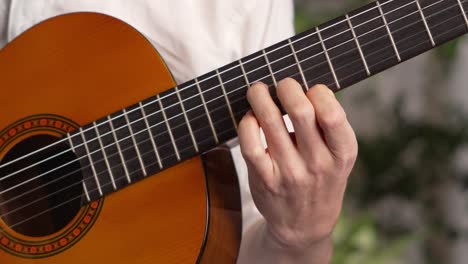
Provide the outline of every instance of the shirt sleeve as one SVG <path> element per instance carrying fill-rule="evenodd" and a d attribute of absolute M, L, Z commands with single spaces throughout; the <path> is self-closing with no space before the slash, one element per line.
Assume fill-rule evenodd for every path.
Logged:
<path fill-rule="evenodd" d="M 242 41 L 241 53 L 242 57 L 262 49 L 290 37 L 294 34 L 293 19 L 293 2 L 290 0 L 257 0 L 249 3 L 255 2 L 249 8 L 247 15 L 240 28 Z M 243 234 L 254 223 L 259 220 L 262 216 L 257 209 L 252 198 L 248 181 L 248 175 L 246 165 L 240 151 L 240 147 L 236 146 L 231 149 L 231 151 L 237 172 L 241 191 L 243 222 Z M 285 121 L 290 131 L 292 127 L 288 118 L 286 116 Z M 265 147 L 266 144 L 262 134 Z"/>
<path fill-rule="evenodd" d="M 262 49 L 290 37 L 294 34 L 293 17 L 293 4 L 292 0 L 258 0 L 253 2 L 255 3 L 247 10 L 248 14 L 241 27 L 241 36 L 243 44 L 242 50 L 243 56 L 245 56 Z"/>

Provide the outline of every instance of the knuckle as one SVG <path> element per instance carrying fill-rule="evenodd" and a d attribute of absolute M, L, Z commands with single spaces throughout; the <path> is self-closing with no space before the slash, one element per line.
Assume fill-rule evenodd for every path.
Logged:
<path fill-rule="evenodd" d="M 302 171 L 296 166 L 288 164 L 283 170 L 284 175 L 288 176 L 286 177 L 289 178 L 297 178 L 301 176 L 302 175 Z"/>
<path fill-rule="evenodd" d="M 241 152 L 246 161 L 254 162 L 260 159 L 264 153 L 265 150 L 263 148 L 259 147 L 251 147 L 253 148 L 249 148 L 245 149 L 246 148 L 241 149 Z"/>
<path fill-rule="evenodd" d="M 256 119 L 254 115 L 252 110 L 250 110 L 245 114 L 244 115 L 239 122 L 238 127 L 239 125 L 239 129 L 241 129 L 248 126 L 249 124 L 249 122 L 251 122 Z"/>
<path fill-rule="evenodd" d="M 308 184 L 311 179 L 306 178 L 306 173 L 302 170 L 297 168 L 291 167 L 285 169 L 283 173 L 284 175 L 284 183 L 286 186 L 298 188 L 304 187 Z"/>
<path fill-rule="evenodd" d="M 241 129 L 243 128 L 247 125 L 248 119 L 248 118 L 247 114 L 243 116 L 239 122 L 238 126 L 240 130 Z"/>
<path fill-rule="evenodd" d="M 314 116 L 314 111 L 312 106 L 310 105 L 303 104 L 293 108 L 288 114 L 292 117 L 290 118 L 300 121 L 304 121 L 311 120 Z"/>
<path fill-rule="evenodd" d="M 255 164 L 247 164 L 248 172 L 249 176 L 248 178 L 250 186 L 252 193 L 256 192 L 265 193 L 269 193 L 273 195 L 278 195 L 282 192 L 278 181 L 272 177 L 272 171 L 259 170 L 259 169 L 255 167 Z"/>
<path fill-rule="evenodd" d="M 274 127 L 278 125 L 278 113 L 274 109 L 263 114 L 261 118 L 262 118 L 262 122 L 263 126 L 268 127 Z"/>
<path fill-rule="evenodd" d="M 276 182 L 272 180 L 267 177 L 260 177 L 262 178 L 261 181 L 262 188 L 267 192 L 276 196 L 282 195 L 281 194 L 281 190 Z"/>
<path fill-rule="evenodd" d="M 314 176 L 315 177 L 319 177 L 323 175 L 327 174 L 328 168 L 329 167 L 325 165 L 324 162 L 309 162 L 307 165 L 307 170 L 309 174 Z"/>
<path fill-rule="evenodd" d="M 335 170 L 334 171 L 339 175 L 344 175 L 347 177 L 356 160 L 356 155 L 355 155 L 352 153 L 348 154 L 344 154 L 339 158 L 336 160 L 334 166 L 335 166 Z"/>
<path fill-rule="evenodd" d="M 335 165 L 335 161 L 333 157 L 330 155 L 318 155 L 313 158 L 309 159 L 307 163 L 306 164 L 307 173 L 313 177 L 325 177 L 330 174 L 331 171 L 333 171 Z"/>
<path fill-rule="evenodd" d="M 339 169 L 344 170 L 346 170 L 352 167 L 354 164 L 357 158 L 357 146 L 355 147 L 353 147 L 346 151 L 341 154 L 339 160 L 338 165 L 339 163 Z"/>
<path fill-rule="evenodd" d="M 335 107 L 324 113 L 323 113 L 318 117 L 321 122 L 321 126 L 330 129 L 334 129 L 341 126 L 345 123 L 347 119 L 344 110 L 338 107 Z"/>

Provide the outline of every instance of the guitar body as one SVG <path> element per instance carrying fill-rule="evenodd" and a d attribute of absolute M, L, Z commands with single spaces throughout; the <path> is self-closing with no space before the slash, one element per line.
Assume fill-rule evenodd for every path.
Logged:
<path fill-rule="evenodd" d="M 218 149 L 199 157 L 193 158 L 100 200 L 79 208 L 65 209 L 57 216 L 43 216 L 38 223 L 33 219 L 24 224 L 24 229 L 9 228 L 15 220 L 4 216 L 0 220 L 0 264 L 29 263 L 174 263 L 234 263 L 239 246 L 241 221 L 240 202 L 237 180 L 231 163 L 221 175 L 217 165 L 222 163 L 222 156 L 230 161 L 227 149 Z M 61 137 L 79 126 L 84 125 L 115 111 L 170 88 L 175 85 L 170 73 L 163 61 L 151 45 L 139 32 L 122 22 L 107 16 L 88 13 L 77 13 L 50 19 L 29 30 L 0 51 L 0 160 L 4 160 L 14 152 L 21 151 L 18 146 L 28 149 L 28 143 L 38 146 L 38 141 Z M 12 204 L 7 203 L 11 197 L 0 196 L 0 213 L 4 214 Z M 37 206 L 47 208 L 47 203 Z M 6 189 L 0 181 L 0 188 Z"/>

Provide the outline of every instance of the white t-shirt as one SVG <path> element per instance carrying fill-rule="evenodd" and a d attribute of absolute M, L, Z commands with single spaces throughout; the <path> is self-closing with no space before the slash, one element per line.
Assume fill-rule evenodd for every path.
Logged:
<path fill-rule="evenodd" d="M 62 14 L 80 11 L 89 11 L 107 14 L 118 18 L 128 23 L 144 34 L 155 46 L 165 61 L 172 73 L 177 83 L 181 83 L 289 37 L 293 34 L 293 5 L 292 0 L 138 0 L 114 0 L 110 1 L 84 0 L 75 1 L 69 0 L 0 0 L 0 48 L 30 27 L 48 18 Z M 248 184 L 247 171 L 238 146 L 232 149 L 241 188 L 244 230 L 261 216 L 256 209 L 251 197 Z"/>

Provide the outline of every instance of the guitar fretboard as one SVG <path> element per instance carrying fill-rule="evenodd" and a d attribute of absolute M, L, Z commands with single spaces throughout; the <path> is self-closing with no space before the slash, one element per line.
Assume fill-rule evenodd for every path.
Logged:
<path fill-rule="evenodd" d="M 92 201 L 212 148 L 236 136 L 236 127 L 241 118 L 250 108 L 245 98 L 248 87 L 254 82 L 261 81 L 269 85 L 274 99 L 276 83 L 289 76 L 301 83 L 305 91 L 314 84 L 327 84 L 333 91 L 338 91 L 468 32 L 468 22 L 465 11 L 468 7 L 466 0 L 389 0 L 369 4 L 342 16 L 211 72 L 89 124 L 68 135 L 71 147 L 81 160 L 84 174 L 83 186 L 85 202 Z"/>

